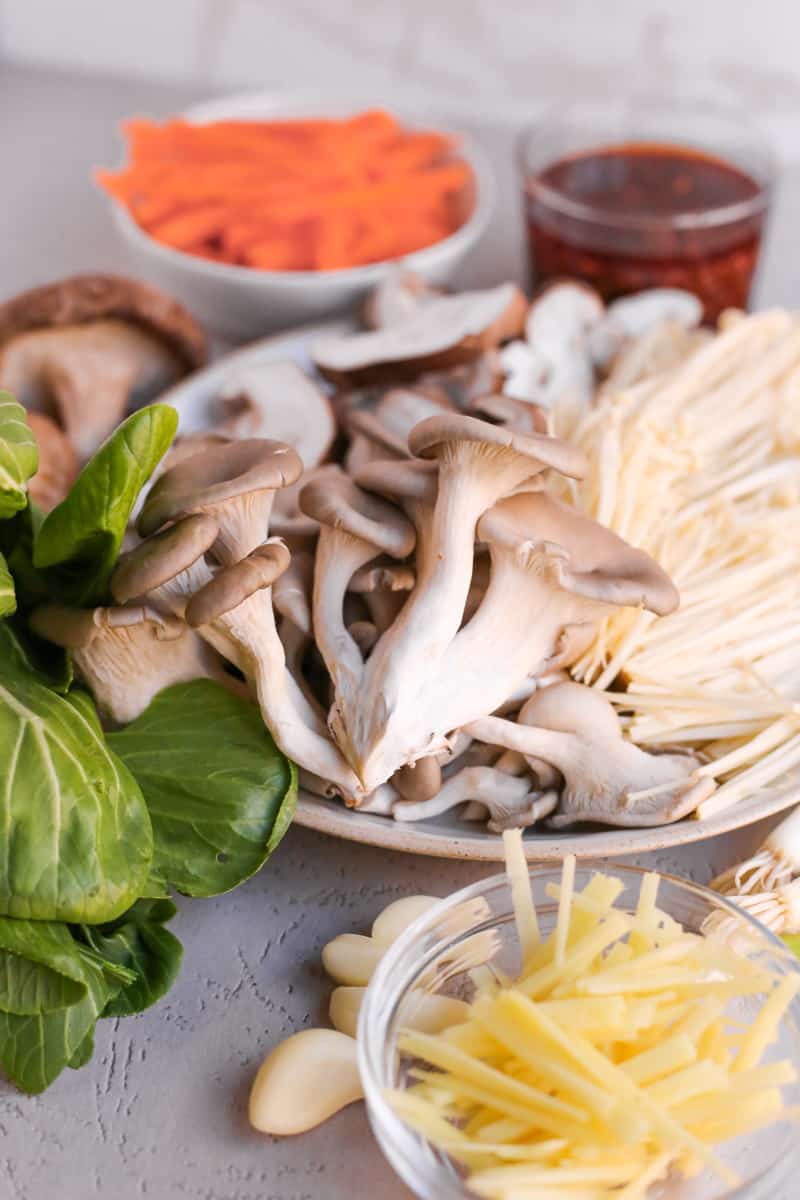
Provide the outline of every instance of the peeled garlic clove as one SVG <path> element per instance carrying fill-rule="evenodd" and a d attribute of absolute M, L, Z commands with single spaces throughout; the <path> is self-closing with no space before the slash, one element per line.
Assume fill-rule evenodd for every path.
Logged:
<path fill-rule="evenodd" d="M 327 974 L 337 983 L 354 986 L 363 986 L 368 983 L 385 950 L 384 946 L 364 935 L 346 933 L 338 936 L 324 946 L 322 953 L 322 963 Z"/>
<path fill-rule="evenodd" d="M 366 991 L 366 987 L 340 986 L 333 990 L 330 998 L 329 1009 L 329 1018 L 334 1028 L 339 1031 L 352 1037 L 356 1036 L 357 1027 L 361 1004 Z"/>
<path fill-rule="evenodd" d="M 277 1135 L 295 1135 L 314 1128 L 354 1101 L 364 1097 L 358 1068 L 356 1043 L 354 1039 L 334 1030 L 322 1029 L 308 1029 L 290 1037 L 270 1052 L 260 1067 L 252 1086 L 249 1103 L 249 1119 L 252 1126 L 262 1132 Z"/>
<path fill-rule="evenodd" d="M 375 920 L 372 927 L 372 938 L 386 948 L 396 940 L 414 920 L 430 910 L 439 901 L 435 896 L 415 895 L 402 898 L 388 905 Z"/>

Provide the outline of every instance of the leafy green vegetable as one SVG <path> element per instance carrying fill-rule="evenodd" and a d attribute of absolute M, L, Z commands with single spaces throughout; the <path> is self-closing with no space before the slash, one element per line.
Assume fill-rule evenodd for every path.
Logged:
<path fill-rule="evenodd" d="M 799 958 L 800 958 L 800 935 L 796 934 L 790 934 L 786 935 L 783 935 L 782 939 L 789 950 Z"/>
<path fill-rule="evenodd" d="M 93 1031 L 96 1021 L 121 986 L 101 968 L 85 960 L 83 967 L 86 992 L 79 1002 L 53 1012 L 24 1016 L 0 1012 L 0 1064 L 10 1079 L 23 1091 L 34 1094 L 45 1090 L 67 1065 L 82 1065 L 91 1056 Z"/>
<path fill-rule="evenodd" d="M 27 481 L 35 474 L 38 467 L 38 452 L 34 435 L 27 422 L 24 410 L 9 393 L 0 390 L 0 520 L 8 519 L 27 505 Z"/>
<path fill-rule="evenodd" d="M 84 966 L 79 947 L 71 936 L 66 925 L 60 923 L 16 920 L 0 916 L 0 1010 L 20 1015 L 30 1015 L 49 1012 L 68 1007 L 84 998 L 87 991 Z"/>
<path fill-rule="evenodd" d="M 69 1068 L 77 1070 L 87 1064 L 91 1059 L 94 1052 L 94 1038 L 95 1028 L 93 1025 L 88 1031 L 86 1035 L 67 1064 Z"/>
<path fill-rule="evenodd" d="M 147 810 L 135 780 L 109 750 L 94 719 L 87 718 L 84 701 L 67 700 L 45 686 L 36 675 L 20 667 L 17 657 L 5 650 L 10 644 L 4 622 L 0 627 L 0 777 L 4 831 L 0 843 L 0 914 L 14 918 L 95 923 L 116 918 L 136 900 L 148 875 L 152 856 L 152 832 Z"/>
<path fill-rule="evenodd" d="M 33 557 L 34 567 L 45 571 L 49 587 L 62 603 L 81 605 L 97 604 L 105 599 L 108 580 L 117 560 L 123 537 L 138 494 L 171 443 L 177 428 L 177 413 L 169 406 L 156 404 L 132 414 L 107 440 L 82 470 L 65 500 L 47 515 L 35 540 Z"/>
<path fill-rule="evenodd" d="M 17 616 L 0 624 L 0 663 L 7 661 L 20 670 L 36 677 L 40 683 L 62 694 L 68 693 L 73 679 L 72 664 L 67 652 L 31 634 L 24 626 Z M 93 712 L 95 706 L 89 701 Z"/>
<path fill-rule="evenodd" d="M 258 870 L 281 839 L 293 817 L 297 792 L 296 768 L 277 750 L 255 706 L 234 696 L 213 681 L 197 680 L 163 690 L 141 716 L 121 731 L 108 735 L 108 742 L 139 782 L 151 815 L 154 834 L 154 869 L 180 891 L 193 896 L 212 896 L 231 890 Z"/>
<path fill-rule="evenodd" d="M 4 556 L 0 552 L 0 619 L 7 617 L 16 610 L 17 603 L 14 582 Z"/>
<path fill-rule="evenodd" d="M 163 927 L 177 912 L 171 900 L 139 900 L 131 909 L 116 921 L 102 926 L 82 926 L 81 933 L 90 947 L 108 962 L 128 968 L 135 978 L 112 998 L 104 1011 L 103 1016 L 125 1016 L 142 1011 L 155 1003 L 168 992 L 177 977 L 182 957 L 182 947 L 177 938 Z"/>
<path fill-rule="evenodd" d="M 33 546 L 40 527 L 46 514 L 29 500 L 28 505 L 9 520 L 0 522 L 0 550 L 4 555 L 15 582 L 19 607 L 27 609 L 47 600 L 49 596 L 44 575 L 33 566 Z"/>

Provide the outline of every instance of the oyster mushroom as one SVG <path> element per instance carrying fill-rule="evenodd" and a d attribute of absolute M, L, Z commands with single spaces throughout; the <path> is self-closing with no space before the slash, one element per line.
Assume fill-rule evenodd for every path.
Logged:
<path fill-rule="evenodd" d="M 551 813 L 557 804 L 557 793 L 542 793 L 534 790 L 529 775 L 518 777 L 504 773 L 488 766 L 465 766 L 443 783 L 438 793 L 421 801 L 397 804 L 393 811 L 395 820 L 403 822 L 422 820 L 439 815 L 461 804 L 479 803 L 489 819 L 489 827 L 492 832 L 500 832 L 504 829 L 524 827 Z"/>
<path fill-rule="evenodd" d="M 442 294 L 440 290 L 433 288 L 419 274 L 399 268 L 388 273 L 367 296 L 362 309 L 363 323 L 371 330 L 385 329 L 404 322 L 417 313 L 418 309 Z"/>
<path fill-rule="evenodd" d="M 109 584 L 112 596 L 119 605 L 145 598 L 161 610 L 182 617 L 188 600 L 198 588 L 207 582 L 209 571 L 203 559 L 219 537 L 219 526 L 213 515 L 202 513 L 187 516 L 157 533 L 120 556 Z"/>
<path fill-rule="evenodd" d="M 363 596 L 373 624 L 379 634 L 385 631 L 395 620 L 415 582 L 415 572 L 410 565 L 398 563 L 375 563 L 359 568 L 352 576 L 349 583 L 349 591 Z"/>
<path fill-rule="evenodd" d="M 275 611 L 309 638 L 312 634 L 312 623 L 311 602 L 313 586 L 314 558 L 309 552 L 292 553 L 290 564 L 284 572 L 276 578 L 272 586 L 272 595 Z"/>
<path fill-rule="evenodd" d="M 141 714 L 160 691 L 174 684 L 205 676 L 224 681 L 224 673 L 205 643 L 178 618 L 164 614 L 149 606 L 101 607 L 89 610 L 70 609 L 57 605 L 46 605 L 34 610 L 30 617 L 30 627 L 38 635 L 70 650 L 77 674 L 91 689 L 101 713 L 115 724 L 127 724 Z"/>
<path fill-rule="evenodd" d="M 29 480 L 28 490 L 32 500 L 45 511 L 51 510 L 65 498 L 78 474 L 79 462 L 74 447 L 65 433 L 51 418 L 40 412 L 27 411 L 27 421 L 35 436 L 39 455 L 37 473 Z"/>
<path fill-rule="evenodd" d="M 528 305 L 525 296 L 515 284 L 504 284 L 491 289 L 439 297 L 415 312 L 409 318 L 386 329 L 354 334 L 332 334 L 317 340 L 311 351 L 313 361 L 324 376 L 336 384 L 354 386 L 370 383 L 413 379 L 423 373 L 473 361 L 485 350 L 492 348 L 521 331 Z"/>
<path fill-rule="evenodd" d="M 438 794 L 442 785 L 442 770 L 438 756 L 430 755 L 412 764 L 407 764 L 392 776 L 391 783 L 403 801 L 419 803 L 429 801 Z"/>
<path fill-rule="evenodd" d="M 616 712 L 602 693 L 569 680 L 536 692 L 522 709 L 519 725 L 493 716 L 472 723 L 468 730 L 475 736 L 551 764 L 561 772 L 565 782 L 558 814 L 552 820 L 558 827 L 580 821 L 597 821 L 614 826 L 643 827 L 673 822 L 693 812 L 697 805 L 714 791 L 714 780 L 696 775 L 700 760 L 690 754 L 650 754 L 625 739 Z"/>
<path fill-rule="evenodd" d="M 525 434 L 548 434 L 548 421 L 546 412 L 542 407 L 534 403 L 503 394 L 489 394 L 475 399 L 469 409 L 481 418 L 509 429 Z"/>
<path fill-rule="evenodd" d="M 596 522 L 543 492 L 509 497 L 487 512 L 478 522 L 478 536 L 489 545 L 492 562 L 490 584 L 474 618 L 458 633 L 436 664 L 436 681 L 426 680 L 414 704 L 417 721 L 426 720 L 430 728 L 456 728 L 468 724 L 481 705 L 486 713 L 496 710 L 528 676 L 550 671 L 564 654 L 563 632 L 594 623 L 614 606 L 644 607 L 663 616 L 677 607 L 679 595 L 666 574 L 647 554 L 634 548 Z"/>
<path fill-rule="evenodd" d="M 355 408 L 349 413 L 346 421 L 352 441 L 344 464 L 350 474 L 374 459 L 409 458 L 408 437 L 412 428 L 422 420 L 453 408 L 447 400 L 434 399 L 426 392 L 410 388 L 392 388 L 379 399 L 373 408 Z"/>
<path fill-rule="evenodd" d="M 549 467 L 578 478 L 586 468 L 583 453 L 556 439 L 540 435 L 519 435 L 464 415 L 449 415 L 425 420 L 412 431 L 409 444 L 414 453 L 439 463 L 437 497 L 426 535 L 420 541 L 417 554 L 417 585 L 394 625 L 383 636 L 373 652 L 365 673 L 362 709 L 363 723 L 356 746 L 367 784 L 383 782 L 400 766 L 440 747 L 434 737 L 429 745 L 396 743 L 391 728 L 414 722 L 409 709 L 417 706 L 419 694 L 459 629 L 472 578 L 476 524 L 483 513 L 524 481 Z M 458 720 L 445 727 L 437 719 L 438 737 L 461 724 Z M 502 694 L 488 711 L 504 700 Z"/>
<path fill-rule="evenodd" d="M 313 614 L 315 638 L 334 686 L 334 701 L 330 722 L 340 746 L 349 758 L 352 714 L 360 702 L 360 685 L 365 661 L 344 624 L 344 602 L 349 583 L 357 570 L 381 554 L 403 559 L 414 549 L 415 529 L 399 510 L 363 491 L 342 472 L 339 478 L 312 482 L 301 491 L 300 504 L 305 513 L 321 523 L 314 572 Z"/>
<path fill-rule="evenodd" d="M 264 721 L 279 748 L 289 757 L 317 776 L 329 781 L 352 804 L 362 792 L 358 781 L 324 730 L 287 670 L 284 651 L 275 624 L 270 586 L 289 565 L 289 552 L 282 543 L 273 541 L 260 546 L 245 559 L 220 569 L 190 600 L 186 608 L 186 621 L 203 636 L 219 634 L 236 648 L 236 663 L 254 688 Z"/>
<path fill-rule="evenodd" d="M 338 464 L 329 463 L 305 472 L 292 484 L 278 491 L 275 496 L 270 521 L 270 531 L 275 535 L 286 539 L 294 546 L 309 546 L 317 537 L 320 525 L 302 512 L 299 506 L 299 496 L 304 486 L 314 480 L 338 477 L 341 469 Z"/>
<path fill-rule="evenodd" d="M 224 414 L 219 430 L 233 437 L 263 437 L 283 442 L 293 447 L 302 461 L 304 470 L 309 470 L 319 465 L 329 454 L 336 432 L 336 423 L 330 400 L 294 361 L 288 360 L 253 364 L 234 371 L 223 387 L 216 407 Z"/>
<path fill-rule="evenodd" d="M 170 523 L 192 514 L 205 513 L 214 517 L 220 529 L 213 551 L 223 565 L 230 565 L 244 558 L 264 541 L 267 533 L 275 492 L 298 479 L 302 471 L 302 463 L 294 450 L 283 443 L 264 439 L 255 439 L 245 442 L 233 442 L 210 448 L 183 461 L 163 474 L 149 492 L 138 518 L 137 529 L 141 536 L 148 536 Z"/>
<path fill-rule="evenodd" d="M 175 301 L 142 283 L 116 276 L 81 275 L 23 293 L 0 307 L 0 386 L 13 392 L 25 407 L 54 414 L 81 459 L 87 459 L 129 410 L 158 395 L 183 375 L 203 363 L 208 355 L 205 336 L 188 311 Z"/>

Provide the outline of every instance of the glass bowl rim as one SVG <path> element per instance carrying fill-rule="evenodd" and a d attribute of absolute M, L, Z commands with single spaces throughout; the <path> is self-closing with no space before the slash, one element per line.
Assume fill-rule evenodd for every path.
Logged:
<path fill-rule="evenodd" d="M 387 950 L 370 980 L 362 1001 L 357 1030 L 357 1054 L 368 1119 L 380 1148 L 409 1188 L 412 1178 L 428 1189 L 415 1194 L 440 1200 L 467 1200 L 471 1195 L 457 1178 L 448 1175 L 436 1164 L 421 1161 L 418 1135 L 397 1115 L 383 1093 L 387 1084 L 380 1066 L 385 1044 L 380 1038 L 383 1015 L 394 1010 L 411 982 L 428 963 L 423 960 L 402 972 L 398 971 L 404 957 L 429 927 L 434 926 L 453 908 L 510 885 L 506 872 L 500 872 L 451 893 L 416 919 Z M 576 864 L 576 874 L 597 872 L 633 881 L 654 873 L 677 890 L 736 918 L 752 931 L 789 974 L 800 974 L 800 961 L 773 932 L 751 914 L 726 897 L 705 886 L 662 870 L 585 858 Z M 778 1185 L 794 1159 L 792 1153 L 779 1155 L 766 1165 L 760 1175 L 719 1196 L 717 1200 L 750 1200 L 752 1186 Z M 528 864 L 528 878 L 561 879 L 561 867 L 554 863 Z M 797 1016 L 800 1037 L 800 992 L 796 993 L 789 1010 Z"/>
<path fill-rule="evenodd" d="M 577 118 L 585 118 L 590 125 L 609 117 L 631 115 L 635 121 L 652 112 L 687 119 L 711 115 L 730 122 L 757 141 L 756 151 L 760 160 L 757 176 L 748 172 L 759 187 L 754 197 L 729 204 L 705 207 L 674 214 L 639 212 L 612 212 L 599 205 L 572 199 L 557 188 L 536 180 L 537 197 L 552 211 L 573 220 L 617 229 L 650 231 L 705 230 L 722 227 L 766 213 L 772 199 L 777 172 L 777 157 L 771 145 L 745 110 L 729 104 L 688 98 L 670 101 L 645 98 L 640 105 L 630 100 L 594 105 L 588 103 L 563 106 L 550 105 L 533 121 L 518 132 L 515 144 L 515 159 L 524 190 L 526 179 L 537 176 L 525 162 L 529 147 L 538 139 Z M 730 161 L 725 152 L 716 150 L 710 139 L 686 137 L 639 139 L 633 134 L 627 139 L 600 136 L 587 140 L 587 151 L 639 140 L 699 150 L 724 162 Z M 557 161 L 561 156 L 556 153 L 550 161 Z"/>

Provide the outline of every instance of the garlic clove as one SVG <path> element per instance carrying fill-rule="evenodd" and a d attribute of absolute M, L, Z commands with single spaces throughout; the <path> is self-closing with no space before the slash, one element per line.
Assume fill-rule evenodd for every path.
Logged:
<path fill-rule="evenodd" d="M 358 1021 L 362 1001 L 366 991 L 366 987 L 346 986 L 339 986 L 332 991 L 329 1004 L 329 1019 L 335 1030 L 352 1037 L 356 1037 Z"/>
<path fill-rule="evenodd" d="M 249 1119 L 252 1126 L 261 1132 L 277 1135 L 290 1135 L 302 1133 L 316 1127 L 348 1105 L 364 1097 L 358 1068 L 356 1043 L 354 1039 L 334 1030 L 308 1029 L 290 1037 L 268 1054 L 258 1071 L 251 1090 L 249 1105 Z"/>
<path fill-rule="evenodd" d="M 368 936 L 346 933 L 336 937 L 325 945 L 322 952 L 322 963 L 327 974 L 337 983 L 352 986 L 365 986 L 369 981 L 386 948 Z"/>
<path fill-rule="evenodd" d="M 419 917 L 430 910 L 438 902 L 438 898 L 425 895 L 414 895 L 399 899 L 390 904 L 378 915 L 373 924 L 371 934 L 372 938 L 385 949 L 390 945 Z"/>

